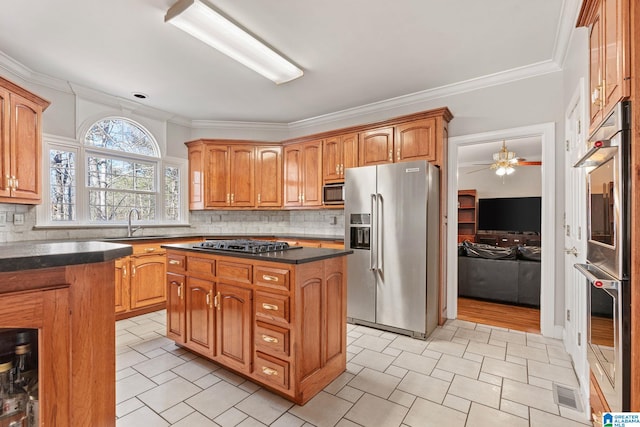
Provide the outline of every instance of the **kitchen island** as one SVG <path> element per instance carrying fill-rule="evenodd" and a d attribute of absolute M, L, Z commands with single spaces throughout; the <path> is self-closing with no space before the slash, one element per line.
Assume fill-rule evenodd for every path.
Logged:
<path fill-rule="evenodd" d="M 37 337 L 32 348 L 38 357 L 37 372 L 39 393 L 34 394 L 39 403 L 40 425 L 63 426 L 115 426 L 115 319 L 113 310 L 114 290 L 114 260 L 131 254 L 131 246 L 104 242 L 91 242 L 25 243 L 16 244 L 0 244 L 0 329 L 6 336 L 27 331 Z M 6 341 L 1 347 L 7 351 Z"/>
<path fill-rule="evenodd" d="M 179 345 L 220 364 L 301 405 L 305 403 L 346 369 L 346 255 L 353 252 L 348 250 L 313 248 L 300 248 L 261 253 L 230 252 L 200 248 L 190 244 L 171 244 L 162 246 L 167 250 L 167 335 Z"/>

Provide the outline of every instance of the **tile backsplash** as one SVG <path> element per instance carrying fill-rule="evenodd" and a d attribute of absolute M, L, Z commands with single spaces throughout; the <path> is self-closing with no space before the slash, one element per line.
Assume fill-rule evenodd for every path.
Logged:
<path fill-rule="evenodd" d="M 134 236 L 173 235 L 201 234 L 205 235 L 228 234 L 253 234 L 294 235 L 299 236 L 310 235 L 342 238 L 344 234 L 344 211 L 339 209 L 329 210 L 296 210 L 252 211 L 190 211 L 189 226 L 174 227 L 144 226 L 136 232 Z M 38 227 L 36 219 L 36 206 L 5 204 L 0 203 L 0 243 L 7 243 L 31 240 L 63 240 L 126 237 L 126 224 L 112 227 L 66 227 L 62 228 Z"/>

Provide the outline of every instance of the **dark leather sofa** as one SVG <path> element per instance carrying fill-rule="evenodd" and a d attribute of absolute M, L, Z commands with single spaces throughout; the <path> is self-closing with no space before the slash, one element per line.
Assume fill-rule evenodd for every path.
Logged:
<path fill-rule="evenodd" d="M 468 242 L 464 242 L 459 248 L 458 265 L 458 296 L 476 298 L 507 303 L 538 307 L 540 306 L 540 288 L 541 280 L 540 247 L 512 247 L 506 248 Z"/>

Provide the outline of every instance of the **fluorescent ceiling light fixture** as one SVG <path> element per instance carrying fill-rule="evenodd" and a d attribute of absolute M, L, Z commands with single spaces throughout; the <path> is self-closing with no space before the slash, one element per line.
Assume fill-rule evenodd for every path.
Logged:
<path fill-rule="evenodd" d="M 278 84 L 284 83 L 303 76 L 303 71 L 220 14 L 205 2 L 198 0 L 180 0 L 167 11 L 164 22 L 169 22 L 184 31 Z"/>

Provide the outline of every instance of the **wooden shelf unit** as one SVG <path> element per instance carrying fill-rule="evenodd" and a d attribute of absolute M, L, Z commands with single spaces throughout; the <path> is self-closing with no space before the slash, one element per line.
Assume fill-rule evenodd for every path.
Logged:
<path fill-rule="evenodd" d="M 467 190 L 458 190 L 458 243 L 468 240 L 474 242 L 476 237 L 477 229 L 477 193 L 475 189 L 471 189 Z"/>

